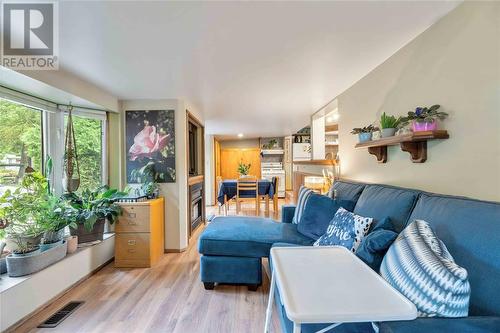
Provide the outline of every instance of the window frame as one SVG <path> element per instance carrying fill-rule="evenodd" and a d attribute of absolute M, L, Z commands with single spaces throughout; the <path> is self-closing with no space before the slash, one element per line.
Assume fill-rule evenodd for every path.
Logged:
<path fill-rule="evenodd" d="M 43 100 L 37 101 L 34 97 L 17 92 L 5 91 L 9 88 L 0 87 L 0 98 L 12 103 L 18 104 L 28 108 L 36 110 L 41 113 L 41 145 L 42 149 L 41 168 L 43 173 L 45 166 L 45 160 L 47 156 L 51 156 L 53 163 L 53 167 L 52 182 L 55 194 L 62 194 L 62 182 L 57 180 L 62 179 L 63 173 L 64 137 L 65 132 L 64 117 L 67 113 L 67 107 L 48 102 Z M 81 109 L 75 107 L 73 113 L 75 116 L 97 120 L 101 120 L 101 183 L 109 186 L 108 162 L 109 164 L 108 151 L 108 113 L 104 111 L 97 111 Z"/>

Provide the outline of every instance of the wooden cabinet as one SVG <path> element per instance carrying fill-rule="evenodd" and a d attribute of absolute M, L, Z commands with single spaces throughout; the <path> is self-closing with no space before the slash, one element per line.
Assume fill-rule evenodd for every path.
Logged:
<path fill-rule="evenodd" d="M 160 259 L 164 252 L 164 198 L 135 203 L 120 203 L 123 212 L 115 226 L 115 267 L 151 267 Z"/>

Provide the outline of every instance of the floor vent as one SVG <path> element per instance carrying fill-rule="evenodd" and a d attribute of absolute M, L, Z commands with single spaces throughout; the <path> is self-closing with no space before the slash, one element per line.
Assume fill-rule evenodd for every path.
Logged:
<path fill-rule="evenodd" d="M 44 322 L 37 327 L 39 328 L 53 328 L 57 326 L 72 313 L 80 306 L 85 302 L 79 301 L 75 301 L 77 302 L 70 302 L 62 308 L 55 313 Z"/>

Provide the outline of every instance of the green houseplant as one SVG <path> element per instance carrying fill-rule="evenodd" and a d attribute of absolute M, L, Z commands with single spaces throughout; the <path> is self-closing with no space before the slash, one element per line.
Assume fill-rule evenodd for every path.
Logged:
<path fill-rule="evenodd" d="M 247 176 L 251 167 L 251 164 L 244 164 L 241 160 L 238 165 L 238 169 L 237 170 L 241 177 L 242 176 Z"/>
<path fill-rule="evenodd" d="M 379 131 L 379 128 L 370 124 L 370 125 L 360 128 L 354 128 L 351 132 L 351 134 L 357 134 L 359 139 L 360 143 L 364 142 L 369 141 L 372 139 L 372 133 L 376 131 Z"/>
<path fill-rule="evenodd" d="M 394 136 L 401 120 L 401 117 L 396 118 L 395 116 L 389 115 L 387 115 L 384 111 L 381 116 L 380 120 L 381 132 L 381 136 L 383 137 L 387 137 Z"/>
<path fill-rule="evenodd" d="M 120 192 L 115 189 L 111 189 L 107 186 L 102 186 L 92 191 L 87 189 L 82 191 L 81 195 L 74 193 L 67 193 L 62 196 L 74 210 L 73 213 L 67 214 L 65 218 L 68 224 L 76 223 L 76 226 L 70 226 L 71 235 L 78 236 L 78 243 L 90 242 L 103 239 L 104 227 L 106 219 L 111 225 L 115 222 L 122 211 L 120 206 L 115 202 L 120 198 L 125 196 L 126 192 Z"/>
<path fill-rule="evenodd" d="M 156 198 L 159 194 L 159 187 L 157 181 L 158 176 L 154 168 L 154 162 L 150 162 L 141 168 L 132 170 L 131 174 L 131 178 L 135 181 L 142 184 L 139 188 L 134 188 L 134 194 L 138 196 L 147 196 L 148 199 L 152 199 Z M 132 188 L 128 187 L 124 190 L 130 193 L 131 189 Z"/>
<path fill-rule="evenodd" d="M 430 107 L 417 107 L 414 112 L 410 111 L 407 116 L 401 119 L 401 126 L 406 126 L 411 122 L 413 132 L 424 131 L 432 131 L 437 129 L 437 120 L 443 120 L 449 115 L 445 112 L 439 111 L 440 105 L 435 104 Z"/>
<path fill-rule="evenodd" d="M 6 242 L 14 255 L 23 255 L 32 254 L 39 250 L 39 246 L 41 238 L 46 229 L 46 226 L 44 218 L 46 213 L 46 203 L 49 196 L 49 189 L 47 181 L 44 175 L 29 168 L 28 167 L 19 187 L 13 191 L 8 189 L 0 198 L 0 217 L 6 226 L 3 230 Z"/>

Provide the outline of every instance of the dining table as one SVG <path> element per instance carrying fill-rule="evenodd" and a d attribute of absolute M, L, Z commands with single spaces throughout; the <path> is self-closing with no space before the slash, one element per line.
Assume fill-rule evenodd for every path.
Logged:
<path fill-rule="evenodd" d="M 237 179 L 226 179 L 221 182 L 218 191 L 217 200 L 220 206 L 226 205 L 229 200 L 236 197 L 237 193 Z M 268 201 L 273 198 L 275 194 L 275 190 L 273 184 L 270 180 L 266 179 L 258 179 L 258 195 L 266 198 L 266 214 L 269 215 L 269 206 Z M 255 191 L 252 193 L 245 193 L 250 197 L 255 197 Z"/>

